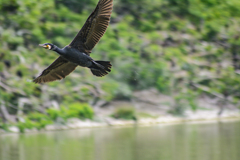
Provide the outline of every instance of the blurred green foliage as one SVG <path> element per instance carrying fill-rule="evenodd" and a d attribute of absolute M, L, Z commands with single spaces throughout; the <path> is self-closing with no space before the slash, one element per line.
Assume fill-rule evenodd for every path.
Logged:
<path fill-rule="evenodd" d="M 96 5 L 99 0 L 86 0 L 82 1 L 72 0 L 0 0 L 0 103 L 5 105 L 11 114 L 16 112 L 12 106 L 18 106 L 21 98 L 25 98 L 29 101 L 23 105 L 26 115 L 39 109 L 46 110 L 53 121 L 59 116 L 66 120 L 69 116 L 78 117 L 83 115 L 87 118 L 92 118 L 92 111 L 78 108 L 75 102 L 88 103 L 99 100 L 110 101 L 117 99 L 131 99 L 133 91 L 155 87 L 162 93 L 173 97 L 174 102 L 169 109 L 180 113 L 182 108 L 198 109 L 196 99 L 203 94 L 214 95 L 224 98 L 228 98 L 228 102 L 239 105 L 240 94 L 239 75 L 240 65 L 239 61 L 240 43 L 240 0 L 234 0 L 152 0 L 114 0 L 114 7 L 110 25 L 99 43 L 94 49 L 91 55 L 95 60 L 110 60 L 113 65 L 112 72 L 104 78 L 94 77 L 88 69 L 79 67 L 70 75 L 63 80 L 42 85 L 38 85 L 31 82 L 40 72 L 57 58 L 56 54 L 38 47 L 39 43 L 50 42 L 62 47 L 70 43 Z M 33 121 L 42 121 L 41 126 L 49 121 L 45 117 L 34 115 L 36 119 L 31 119 L 27 128 L 31 128 Z M 53 109 L 54 103 L 61 105 L 60 110 Z"/>
<path fill-rule="evenodd" d="M 25 129 L 34 129 L 32 128 L 40 129 L 44 128 L 47 125 L 55 123 L 59 123 L 59 118 L 63 120 L 63 122 L 70 118 L 88 119 L 92 119 L 94 114 L 93 110 L 88 104 L 84 103 L 72 103 L 74 104 L 70 104 L 69 107 L 63 107 L 63 106 L 59 109 L 50 108 L 46 110 L 47 114 L 45 114 L 37 112 L 32 112 L 26 115 L 17 125 L 21 133 L 25 131 Z M 0 123 L 0 128 L 6 128 L 6 125 L 5 127 L 3 122 L 2 126 L 0 121 Z"/>
<path fill-rule="evenodd" d="M 120 107 L 122 108 L 117 108 L 113 114 L 111 116 L 117 119 L 121 119 L 132 120 L 137 120 L 137 115 L 136 117 L 135 109 L 132 107 Z"/>
<path fill-rule="evenodd" d="M 51 119 L 56 120 L 57 120 L 58 117 L 63 118 L 65 120 L 69 118 L 73 118 L 73 117 L 81 119 L 92 119 L 94 114 L 93 110 L 88 104 L 84 103 L 72 103 L 67 107 L 61 106 L 61 108 L 59 109 L 49 108 L 47 111 L 47 112 L 51 118 Z"/>

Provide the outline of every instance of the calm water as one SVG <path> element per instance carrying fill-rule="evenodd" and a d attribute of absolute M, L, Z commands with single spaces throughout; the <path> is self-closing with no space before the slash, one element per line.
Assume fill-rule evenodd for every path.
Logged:
<path fill-rule="evenodd" d="M 19 135 L 15 134 L 7 135 L 0 135 L 0 160 L 240 160 L 240 122 L 228 122 L 226 123 L 190 124 L 164 125 L 159 125 L 148 127 L 116 128 L 108 128 L 86 129 L 66 131 L 51 132 L 34 134 L 27 134 Z"/>

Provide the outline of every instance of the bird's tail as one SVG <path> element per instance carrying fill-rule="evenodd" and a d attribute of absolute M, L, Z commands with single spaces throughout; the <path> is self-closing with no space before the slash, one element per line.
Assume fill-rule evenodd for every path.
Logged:
<path fill-rule="evenodd" d="M 90 67 L 88 68 L 90 68 L 93 75 L 100 77 L 104 76 L 108 74 L 108 72 L 111 72 L 111 66 L 112 66 L 110 62 L 111 61 L 93 61 L 93 65 Z"/>

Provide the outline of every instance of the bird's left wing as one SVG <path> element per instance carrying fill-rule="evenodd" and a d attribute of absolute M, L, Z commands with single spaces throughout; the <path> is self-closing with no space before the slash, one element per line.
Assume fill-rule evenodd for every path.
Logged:
<path fill-rule="evenodd" d="M 53 81 L 62 79 L 66 77 L 68 75 L 73 71 L 74 71 L 77 66 L 77 65 L 70 62 L 66 60 L 60 56 L 51 64 L 51 65 L 42 72 L 40 76 L 33 80 L 33 82 L 38 83 L 44 83 Z"/>
<path fill-rule="evenodd" d="M 94 47 L 99 41 L 100 39 L 104 34 L 109 24 L 113 6 L 113 0 L 99 0 L 98 4 L 95 9 L 88 18 L 81 30 L 78 33 L 71 43 L 70 42 L 69 46 L 76 48 L 80 51 L 88 54 L 89 55 Z"/>

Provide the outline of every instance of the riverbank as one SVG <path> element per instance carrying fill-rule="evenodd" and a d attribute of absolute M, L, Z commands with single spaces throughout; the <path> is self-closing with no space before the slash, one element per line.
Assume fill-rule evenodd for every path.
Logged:
<path fill-rule="evenodd" d="M 136 121 L 132 120 L 128 120 L 116 119 L 110 117 L 106 117 L 96 116 L 94 120 L 82 120 L 75 118 L 68 119 L 64 124 L 58 123 L 53 124 L 45 126 L 45 127 L 40 130 L 34 129 L 27 129 L 26 128 L 25 133 L 44 131 L 66 130 L 73 129 L 87 128 L 102 127 L 111 127 L 128 126 L 132 126 L 136 125 L 140 126 L 149 125 L 163 124 L 184 123 L 194 122 L 203 123 L 213 121 L 217 122 L 233 120 L 240 120 L 240 114 L 239 110 L 227 110 L 223 112 L 221 116 L 218 116 L 218 111 L 217 110 L 213 110 L 209 111 L 204 110 L 202 111 L 197 111 L 195 112 L 191 111 L 187 111 L 185 112 L 185 116 L 180 117 L 171 115 L 170 114 L 153 118 L 140 118 Z M 0 134 L 9 133 L 20 133 L 19 127 L 13 126 L 8 127 L 8 132 L 1 129 L 0 130 Z"/>
<path fill-rule="evenodd" d="M 174 108 L 174 100 L 171 96 L 167 96 L 160 93 L 155 89 L 151 88 L 153 89 L 138 91 L 134 92 L 131 100 L 129 101 L 117 100 L 106 103 L 97 103 L 97 105 L 92 105 L 95 114 L 92 120 L 81 120 L 78 118 L 69 118 L 64 120 L 61 116 L 54 120 L 52 123 L 48 124 L 42 128 L 40 130 L 36 128 L 32 129 L 28 129 L 26 127 L 21 131 L 18 126 L 11 125 L 7 127 L 8 132 L 0 128 L 0 134 L 5 133 L 15 133 L 26 132 L 24 133 L 33 132 L 46 131 L 63 130 L 83 128 L 98 127 L 108 127 L 129 126 L 138 125 L 140 126 L 145 125 L 166 124 L 179 123 L 194 122 L 198 122 L 203 123 L 207 121 L 216 121 L 235 120 L 240 120 L 240 109 L 236 105 L 230 104 L 218 103 L 222 101 L 218 97 L 212 98 L 208 96 L 201 96 L 196 102 L 200 108 L 195 111 L 191 110 L 190 106 L 185 106 L 182 104 L 183 112 L 182 110 L 181 116 L 177 116 L 171 112 Z M 129 120 L 119 119 L 113 118 L 113 114 L 117 112 L 120 108 L 129 111 L 131 108 L 136 119 L 137 120 Z"/>

